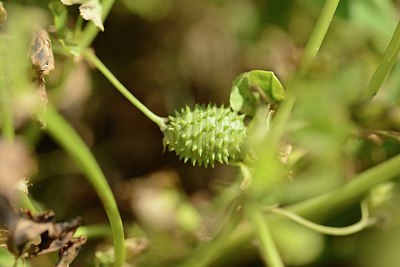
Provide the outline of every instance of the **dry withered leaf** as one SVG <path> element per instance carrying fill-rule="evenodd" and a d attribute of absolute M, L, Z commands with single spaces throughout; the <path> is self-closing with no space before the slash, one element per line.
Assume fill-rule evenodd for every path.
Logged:
<path fill-rule="evenodd" d="M 81 16 L 86 20 L 90 20 L 102 31 L 104 31 L 104 27 L 102 21 L 102 7 L 99 1 L 100 0 L 88 0 L 88 1 L 82 4 L 79 8 Z"/>
<path fill-rule="evenodd" d="M 3 3 L 0 0 L 0 28 L 4 26 L 6 22 L 7 18 L 7 13 L 5 8 L 4 7 Z"/>
<path fill-rule="evenodd" d="M 52 46 L 51 41 L 48 34 L 46 30 L 40 28 L 34 32 L 32 38 L 30 46 L 30 57 L 33 68 L 35 72 L 34 79 L 37 83 L 37 89 L 35 93 L 35 104 L 31 112 L 34 118 L 39 124 L 42 128 L 46 128 L 45 115 L 47 105 L 48 101 L 43 75 L 48 75 L 51 70 L 54 70 L 54 56 L 52 50 Z"/>
<path fill-rule="evenodd" d="M 52 50 L 52 46 L 50 38 L 46 30 L 40 28 L 34 32 L 31 40 L 30 49 L 30 56 L 33 67 L 38 73 L 40 78 L 42 74 L 43 75 L 48 75 L 51 70 L 54 70 L 55 66 L 54 65 L 54 56 Z"/>
<path fill-rule="evenodd" d="M 82 17 L 86 20 L 91 20 L 95 25 L 97 27 L 102 31 L 104 31 L 104 28 L 102 20 L 102 6 L 99 0 L 61 0 L 61 2 L 65 5 L 81 4 L 80 5 L 79 10 Z"/>
<path fill-rule="evenodd" d="M 54 217 L 55 215 L 53 211 L 47 211 L 36 214 L 32 214 L 28 211 L 22 212 L 16 212 L 6 197 L 0 195 L 0 224 L 4 226 L 8 231 L 8 249 L 18 257 L 25 258 L 29 258 L 48 253 L 59 251 L 59 259 L 56 266 L 61 267 L 67 267 L 75 258 L 78 254 L 81 246 L 86 242 L 86 237 L 73 238 L 74 233 L 81 223 L 81 219 L 77 218 L 65 221 L 55 222 Z"/>
<path fill-rule="evenodd" d="M 54 222 L 54 211 L 47 211 L 35 214 L 28 211 L 22 212 L 18 212 L 14 209 L 9 200 L 6 196 L 0 194 L 0 225 L 5 227 L 2 233 L 6 230 L 7 236 L 1 235 L 1 242 L 7 241 L 7 248 L 18 257 L 25 258 L 29 258 L 48 253 L 59 251 L 59 259 L 55 267 L 68 267 L 71 262 L 76 258 L 82 245 L 86 243 L 86 237 L 82 236 L 73 239 L 74 232 L 81 224 L 81 219 L 79 218 L 58 222 Z"/>
<path fill-rule="evenodd" d="M 18 251 L 22 258 L 28 258 L 60 250 L 66 244 L 71 240 L 74 233 L 77 228 L 82 222 L 79 218 L 58 222 L 53 222 L 53 214 L 51 213 L 38 215 L 40 216 L 33 216 L 29 213 L 22 214 L 22 217 L 19 219 L 13 232 L 13 239 L 20 251 Z"/>
<path fill-rule="evenodd" d="M 81 236 L 77 238 L 72 238 L 69 242 L 60 249 L 59 254 L 59 259 L 55 266 L 56 267 L 69 267 L 69 266 L 77 256 L 78 255 L 81 248 L 86 242 L 87 240 L 85 236 Z"/>

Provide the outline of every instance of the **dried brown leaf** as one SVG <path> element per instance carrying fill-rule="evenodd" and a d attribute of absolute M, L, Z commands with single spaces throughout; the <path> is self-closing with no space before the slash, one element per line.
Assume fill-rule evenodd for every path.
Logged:
<path fill-rule="evenodd" d="M 35 221 L 30 220 L 26 223 L 23 219 L 19 220 L 23 223 L 22 227 L 18 227 L 14 233 L 16 234 L 15 239 L 18 240 L 24 240 L 25 236 L 29 237 L 24 244 L 25 251 L 20 251 L 22 258 L 28 258 L 60 250 L 71 240 L 76 229 L 81 224 L 81 220 L 78 218 L 60 222 Z M 35 243 L 38 237 L 40 238 L 39 243 Z M 26 227 L 24 232 L 24 226 Z M 27 224 L 29 221 L 30 225 Z"/>
<path fill-rule="evenodd" d="M 30 46 L 30 56 L 33 67 L 40 75 L 48 75 L 51 70 L 54 70 L 55 66 L 54 65 L 54 56 L 52 50 L 52 46 L 50 38 L 46 30 L 42 29 L 38 29 L 38 30 L 34 32 L 32 38 Z"/>
<path fill-rule="evenodd" d="M 90 20 L 102 31 L 104 31 L 104 27 L 102 21 L 102 7 L 99 1 L 100 0 L 88 0 L 79 7 L 80 13 L 82 17 L 86 20 Z"/>
<path fill-rule="evenodd" d="M 78 255 L 81 248 L 86 242 L 87 240 L 85 236 L 81 236 L 77 238 L 72 238 L 67 244 L 62 247 L 59 253 L 59 259 L 55 266 L 56 267 L 69 267 L 69 266 Z"/>
<path fill-rule="evenodd" d="M 54 222 L 54 211 L 47 211 L 33 215 L 29 211 L 25 212 L 15 212 L 6 198 L 0 196 L 0 222 L 8 229 L 8 248 L 17 256 L 24 258 L 29 258 L 44 254 L 50 253 L 55 251 L 59 251 L 59 259 L 56 267 L 67 267 L 75 259 L 79 252 L 80 248 L 86 241 L 85 237 L 72 238 L 81 221 L 79 218 L 58 222 Z"/>
<path fill-rule="evenodd" d="M 45 114 L 48 101 L 45 84 L 43 77 L 43 75 L 48 75 L 51 70 L 54 70 L 54 54 L 53 56 L 51 41 L 48 34 L 46 30 L 40 28 L 34 32 L 32 37 L 30 49 L 30 55 L 32 66 L 35 72 L 33 79 L 37 82 L 37 88 L 35 92 L 35 98 L 32 106 L 29 111 L 33 115 L 34 120 L 38 122 L 41 128 L 46 128 Z"/>
<path fill-rule="evenodd" d="M 61 2 L 65 5 L 82 4 L 79 6 L 80 14 L 85 20 L 91 20 L 95 25 L 97 27 L 102 31 L 104 31 L 104 28 L 102 20 L 102 6 L 99 0 L 61 0 Z"/>

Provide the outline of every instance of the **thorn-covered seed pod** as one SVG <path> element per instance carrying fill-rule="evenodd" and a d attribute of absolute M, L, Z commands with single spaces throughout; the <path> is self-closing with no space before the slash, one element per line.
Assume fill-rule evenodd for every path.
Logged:
<path fill-rule="evenodd" d="M 169 121 L 166 128 L 163 131 L 164 135 L 163 142 L 164 148 L 168 148 L 169 151 L 174 151 L 186 163 L 189 159 L 193 165 L 215 166 L 215 161 L 228 164 L 242 159 L 242 149 L 246 136 L 246 127 L 244 124 L 244 115 L 240 115 L 228 108 L 214 106 L 209 104 L 206 108 L 197 104 L 193 110 L 187 107 L 179 112 L 175 112 L 175 117 L 169 116 Z"/>

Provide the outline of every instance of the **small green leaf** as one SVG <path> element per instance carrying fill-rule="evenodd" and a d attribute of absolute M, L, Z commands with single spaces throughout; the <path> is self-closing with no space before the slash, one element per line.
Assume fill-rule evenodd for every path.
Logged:
<path fill-rule="evenodd" d="M 242 90 L 238 87 L 242 86 L 246 86 L 248 84 L 243 82 L 243 81 L 245 74 L 242 74 L 238 76 L 233 82 L 232 90 L 230 96 L 230 105 L 233 110 L 238 111 L 242 109 L 245 104 L 244 97 L 241 91 L 243 91 L 245 92 L 249 90 Z"/>
<path fill-rule="evenodd" d="M 273 72 L 260 70 L 253 70 L 240 75 L 234 80 L 230 97 L 230 105 L 233 110 L 242 112 L 250 116 L 254 115 L 258 105 L 263 104 L 274 104 L 285 99 L 285 92 L 280 82 Z"/>

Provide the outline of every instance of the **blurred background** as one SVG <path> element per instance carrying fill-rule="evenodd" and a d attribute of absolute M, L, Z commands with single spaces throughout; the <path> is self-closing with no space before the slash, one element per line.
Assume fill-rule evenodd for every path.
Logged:
<path fill-rule="evenodd" d="M 97 55 L 121 82 L 152 111 L 161 116 L 166 116 L 187 105 L 214 103 L 227 106 L 233 79 L 243 72 L 255 69 L 272 70 L 284 85 L 295 71 L 304 47 L 319 15 L 325 1 L 253 0 L 117 0 L 104 25 L 105 31 L 98 35 L 92 46 Z M 115 193 L 123 219 L 127 225 L 133 224 L 144 208 L 132 204 L 133 199 L 140 203 L 157 202 L 160 188 L 176 188 L 199 210 L 212 200 L 221 189 L 230 185 L 239 175 L 234 167 L 218 165 L 214 168 L 193 167 L 182 162 L 171 152 L 163 153 L 162 134 L 158 127 L 133 106 L 98 72 L 83 62 L 74 62 L 56 53 L 55 69 L 47 79 L 48 96 L 57 102 L 61 111 L 81 135 L 96 157 Z M 340 3 L 328 34 L 308 77 L 311 80 L 328 84 L 330 89 L 339 93 L 350 103 L 365 84 L 377 66 L 395 28 L 399 15 L 400 1 L 380 0 L 351 0 Z M 40 130 L 29 124 L 22 125 L 19 131 L 24 134 L 32 145 L 37 163 L 37 172 L 31 179 L 30 194 L 45 207 L 55 210 L 58 219 L 82 216 L 85 224 L 107 223 L 107 219 L 95 192 L 79 172 L 68 155 Z M 395 250 L 400 244 L 400 228 L 396 226 L 379 233 L 372 231 L 360 235 L 341 238 L 324 238 L 325 247 L 316 241 L 318 252 L 308 260 L 293 262 L 293 266 L 344 266 L 355 267 L 398 266 L 400 259 Z M 348 177 L 399 152 L 399 145 L 374 146 L 367 142 L 357 145 L 358 160 L 346 160 L 338 174 Z M 400 95 L 400 68 L 396 67 L 377 98 L 385 103 L 396 105 Z M 15 0 L 4 2 L 6 7 L 11 2 L 41 9 L 50 22 L 52 18 L 47 6 L 49 1 Z M 98 247 L 97 241 L 89 241 L 74 266 L 87 266 L 94 249 Z M 313 98 L 300 107 L 299 117 L 315 113 L 318 98 Z M 310 140 L 300 134 L 291 140 L 314 150 L 317 158 L 320 146 L 310 144 Z M 358 219 L 357 207 L 336 220 L 340 223 Z M 77 6 L 70 6 L 68 23 L 71 28 L 75 27 L 78 11 Z M 262 266 L 258 258 L 250 256 L 241 266 Z M 320 193 L 309 188 L 297 190 L 307 196 Z M 335 106 L 338 100 L 334 93 L 325 95 Z M 331 169 L 315 168 L 310 173 L 328 173 Z M 144 218 L 148 224 L 158 218 Z M 328 108 L 317 113 L 334 112 Z"/>

